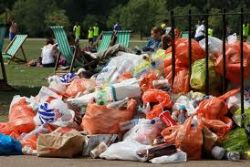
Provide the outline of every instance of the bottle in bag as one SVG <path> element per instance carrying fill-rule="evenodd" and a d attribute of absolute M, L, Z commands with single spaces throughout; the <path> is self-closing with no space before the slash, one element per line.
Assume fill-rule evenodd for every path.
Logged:
<path fill-rule="evenodd" d="M 177 123 L 171 116 L 169 111 L 163 111 L 159 116 L 161 120 L 165 123 L 167 127 L 171 127 L 172 126 L 177 125 Z"/>
<path fill-rule="evenodd" d="M 170 85 L 168 81 L 169 80 L 163 79 L 161 80 L 154 80 L 152 83 L 154 88 L 159 89 L 161 89 L 166 91 L 170 91 L 171 86 Z"/>
<path fill-rule="evenodd" d="M 237 161 L 240 160 L 240 153 L 236 151 L 230 151 L 226 153 L 226 159 L 233 161 Z"/>
<path fill-rule="evenodd" d="M 175 145 L 170 145 L 172 144 L 163 143 L 165 144 L 161 144 L 148 149 L 139 150 L 136 152 L 137 156 L 139 156 L 140 159 L 144 159 L 146 161 L 150 160 L 154 158 L 159 157 L 166 155 L 171 155 L 177 152 L 177 149 Z"/>
<path fill-rule="evenodd" d="M 96 99 L 96 103 L 99 105 L 106 105 L 107 104 L 109 100 L 108 99 L 108 93 L 106 89 L 101 87 L 97 87 L 96 90 L 97 88 L 96 92 L 97 90 Z"/>

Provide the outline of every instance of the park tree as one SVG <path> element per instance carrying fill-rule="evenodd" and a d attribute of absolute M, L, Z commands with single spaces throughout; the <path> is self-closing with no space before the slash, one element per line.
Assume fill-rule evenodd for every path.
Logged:
<path fill-rule="evenodd" d="M 64 26 L 65 29 L 69 28 L 70 24 L 69 18 L 65 15 L 66 11 L 62 9 L 57 9 L 57 8 L 49 12 L 45 15 L 45 23 L 47 27 L 57 25 Z"/>
<path fill-rule="evenodd" d="M 120 22 L 123 28 L 128 29 L 134 30 L 136 32 L 140 33 L 141 35 L 149 33 L 151 28 L 164 19 L 167 15 L 167 11 L 165 7 L 166 6 L 165 1 L 166 0 L 154 0 L 156 1 L 148 0 L 131 0 L 126 4 L 128 5 L 122 6 L 124 7 L 118 6 L 118 7 L 120 11 L 119 12 L 114 9 L 111 14 L 107 21 L 108 25 L 109 26 L 110 26 L 116 22 Z"/>

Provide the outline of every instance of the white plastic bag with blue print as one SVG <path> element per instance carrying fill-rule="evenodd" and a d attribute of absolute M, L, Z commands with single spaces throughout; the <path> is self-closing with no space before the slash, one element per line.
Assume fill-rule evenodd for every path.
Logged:
<path fill-rule="evenodd" d="M 42 125 L 47 123 L 51 123 L 50 124 L 62 127 L 66 127 L 72 125 L 74 121 L 75 113 L 75 112 L 69 109 L 68 110 L 67 104 L 65 104 L 62 100 L 56 99 L 54 100 L 53 100 L 49 103 L 45 102 L 45 103 L 40 104 L 37 114 L 34 118 L 36 125 Z"/>

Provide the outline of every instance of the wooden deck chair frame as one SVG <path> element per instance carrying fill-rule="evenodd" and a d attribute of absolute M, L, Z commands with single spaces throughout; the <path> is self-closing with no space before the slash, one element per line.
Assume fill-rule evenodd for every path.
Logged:
<path fill-rule="evenodd" d="M 28 36 L 27 34 L 25 38 L 26 39 L 24 39 L 20 45 L 20 46 L 17 50 L 13 55 L 10 55 L 7 53 L 8 51 L 12 46 L 18 36 L 19 35 L 16 35 L 9 45 L 7 47 L 3 53 L 3 54 L 8 55 L 10 56 L 10 60 L 7 61 L 7 64 L 10 64 L 11 60 L 12 61 L 19 63 L 19 62 L 22 63 L 27 63 L 27 59 L 22 45 L 23 45 L 23 44 L 26 40 Z M 23 59 L 16 56 L 18 52 L 21 48 L 22 56 L 23 54 Z"/>
<path fill-rule="evenodd" d="M 2 80 L 0 77 L 0 90 L 3 91 L 7 91 L 14 90 L 14 88 L 9 85 L 7 80 L 7 76 L 4 64 L 4 61 L 2 55 L 2 46 L 3 48 L 4 39 L 6 31 L 6 26 L 4 24 L 0 24 L 0 30 L 1 28 L 0 33 L 1 33 L 0 36 L 0 45 L 1 43 L 0 50 L 0 63 L 2 74 Z"/>

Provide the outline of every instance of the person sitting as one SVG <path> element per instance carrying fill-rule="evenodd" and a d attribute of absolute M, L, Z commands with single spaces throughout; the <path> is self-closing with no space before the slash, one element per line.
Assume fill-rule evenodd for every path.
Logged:
<path fill-rule="evenodd" d="M 40 49 L 42 49 L 41 54 L 38 59 L 30 60 L 27 64 L 28 66 L 47 67 L 53 67 L 55 66 L 55 62 L 57 49 L 56 44 L 54 44 L 54 40 L 50 38 L 49 37 L 46 41 L 46 44 Z"/>
<path fill-rule="evenodd" d="M 159 27 L 153 27 L 151 30 L 151 37 L 147 43 L 145 47 L 142 48 L 142 51 L 145 52 L 154 52 L 159 48 L 161 41 L 162 29 Z"/>
<path fill-rule="evenodd" d="M 55 44 L 53 39 L 49 38 L 46 41 L 46 45 L 42 48 L 41 57 L 41 63 L 43 67 L 55 67 L 56 50 L 56 44 Z"/>

